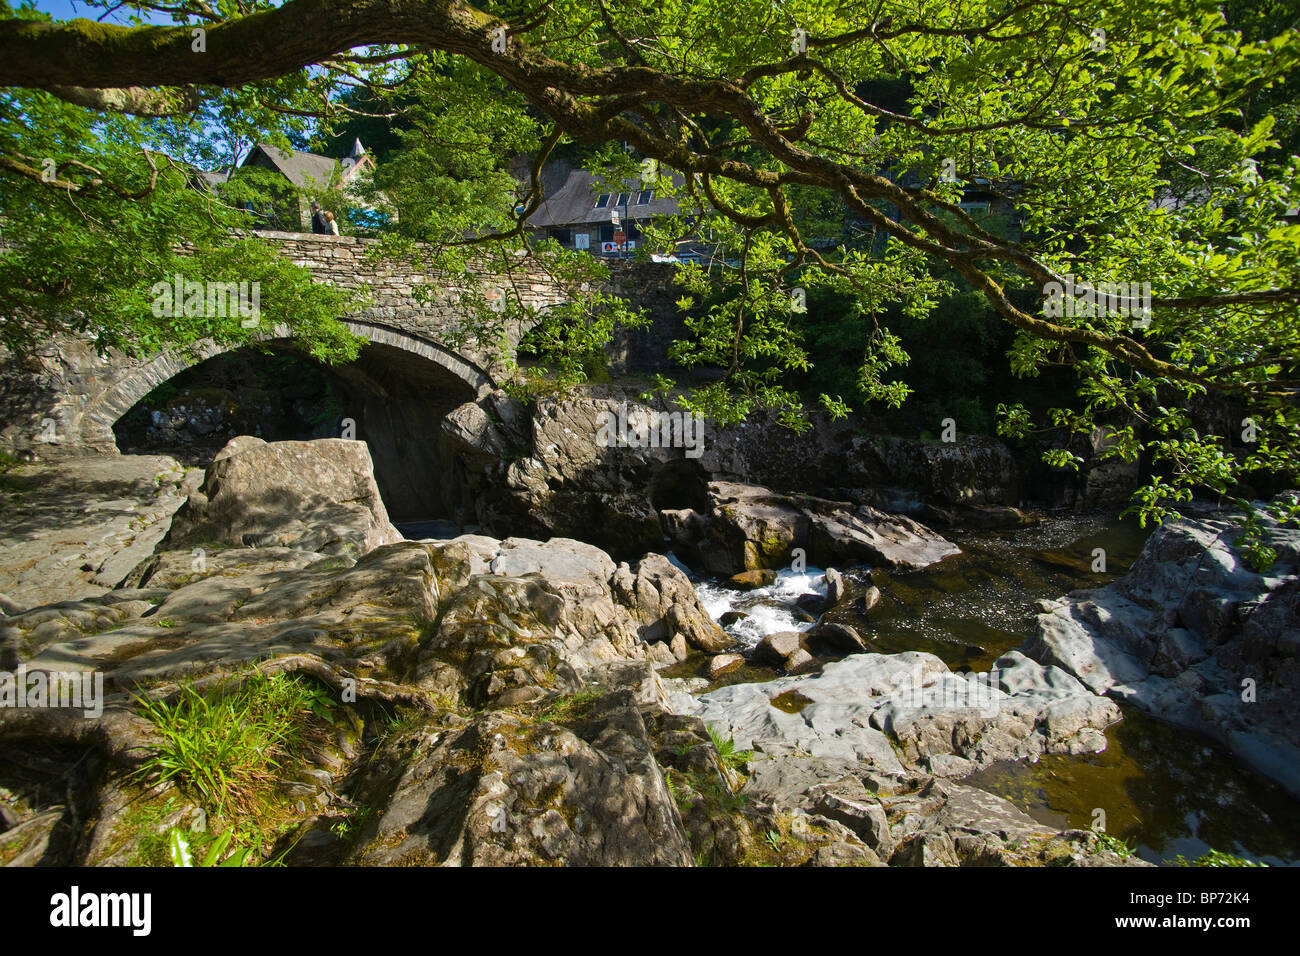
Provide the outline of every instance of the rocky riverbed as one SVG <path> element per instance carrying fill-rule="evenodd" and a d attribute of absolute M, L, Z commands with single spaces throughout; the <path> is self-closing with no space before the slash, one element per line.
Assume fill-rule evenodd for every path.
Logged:
<path fill-rule="evenodd" d="M 845 570 L 843 597 L 821 616 L 858 629 L 880 654 L 849 657 L 829 670 L 875 658 L 882 663 L 902 658 L 909 648 L 926 652 L 907 656 L 927 660 L 926 677 L 934 682 L 921 696 L 941 701 L 945 688 L 961 687 L 953 677 L 977 681 L 1003 656 L 1037 642 L 1041 609 L 1059 604 L 1062 593 L 1082 588 L 1072 599 L 1125 582 L 1152 535 L 1135 524 L 1099 515 L 1046 517 L 1030 528 L 954 535 L 963 553 L 921 571 L 897 573 L 865 568 Z M 1036 758 L 994 762 L 961 779 L 1002 795 L 1044 824 L 1089 827 L 1103 810 L 1108 831 L 1133 845 L 1140 857 L 1154 863 L 1200 857 L 1214 849 L 1274 865 L 1300 863 L 1300 827 L 1294 800 L 1279 783 L 1262 776 L 1207 734 L 1190 742 L 1178 727 L 1149 718 L 1123 695 L 1110 695 L 1123 719 L 1108 725 L 1096 752 L 1046 753 Z M 840 711 L 868 717 L 868 723 L 829 720 L 828 704 L 799 688 L 816 688 L 819 682 L 781 676 L 780 660 L 766 651 L 772 641 L 783 647 L 812 629 L 814 620 L 802 608 L 824 606 L 827 589 L 818 568 L 799 574 L 784 570 L 774 584 L 742 592 L 705 578 L 696 583 L 705 607 L 725 621 L 748 665 L 709 680 L 700 664 L 676 684 L 720 720 L 757 721 L 755 736 L 770 738 L 758 746 L 776 749 L 783 734 L 799 737 L 806 746 L 851 744 L 869 735 L 871 713 L 898 696 L 909 697 L 915 682 L 903 667 L 894 675 L 883 666 L 878 696 L 856 694 Z M 979 712 L 986 681 L 964 696 L 973 703 L 972 722 L 991 726 L 993 714 Z M 1098 548 L 1107 555 L 1106 571 L 1095 570 Z M 772 709 L 805 715 L 803 726 L 785 713 L 767 714 Z M 751 706 L 759 701 L 775 703 L 766 709 Z"/>
<path fill-rule="evenodd" d="M 447 541 L 392 541 L 382 501 L 370 494 L 364 445 L 336 441 L 271 444 L 241 438 L 226 448 L 187 498 L 158 547 L 111 587 L 78 581 L 36 608 L 10 602 L 0 635 L 7 669 L 102 673 L 106 692 L 99 717 L 62 707 L 0 709 L 0 797 L 5 815 L 0 850 L 6 864 L 98 864 L 150 861 L 161 835 L 189 820 L 204 799 L 183 780 L 151 777 L 149 757 L 167 744 L 143 702 L 168 703 L 193 690 L 222 695 L 279 674 L 323 687 L 331 707 L 302 717 L 312 745 L 267 773 L 264 852 L 292 863 L 543 864 L 1087 864 L 1128 862 L 1087 831 L 1046 828 L 999 797 L 934 774 L 945 758 L 970 759 L 960 742 L 892 724 L 865 749 L 812 759 L 795 745 L 780 753 L 738 755 L 741 741 L 673 703 L 657 670 L 733 643 L 703 609 L 686 575 L 659 554 L 624 563 L 581 541 L 463 536 Z M 120 459 L 117 468 L 153 472 L 158 462 Z M 1086 728 L 1055 726 L 1053 747 Z M 274 505 L 293 496 L 292 516 Z M 1091 722 L 1109 720 L 1104 703 Z"/>
<path fill-rule="evenodd" d="M 126 457 L 17 465 L 1 476 L 6 537 L 0 544 L 0 671 L 11 677 L 0 713 L 0 863 L 88 865 L 163 862 L 175 832 L 229 832 L 254 862 L 399 865 L 1145 865 L 1141 858 L 1056 797 L 1036 800 L 1015 768 L 1095 766 L 1136 706 L 1203 734 L 1214 767 L 1224 746 L 1288 787 L 1285 768 L 1296 733 L 1286 698 L 1294 675 L 1296 532 L 1274 524 L 1262 528 L 1279 559 L 1264 575 L 1245 569 L 1222 516 L 1170 525 L 1153 536 L 1126 576 L 1136 545 L 1111 545 L 1111 570 L 1098 576 L 1089 537 L 1015 507 L 1015 473 L 995 444 L 948 450 L 812 436 L 808 457 L 842 455 L 842 473 L 879 486 L 788 489 L 793 479 L 732 435 L 695 464 L 672 449 L 595 449 L 587 432 L 601 402 L 544 403 L 529 415 L 498 393 L 455 410 L 443 427 L 472 506 L 447 519 L 395 527 L 389 520 L 364 442 L 233 439 L 201 474 L 162 457 Z M 230 794 L 195 770 L 165 772 L 185 714 L 226 712 L 243 701 L 281 715 L 276 753 Z M 96 707 L 56 706 L 18 692 L 32 674 L 102 679 Z M 1261 709 L 1246 712 L 1221 700 L 1245 675 Z M 930 468 L 925 499 L 908 499 L 889 483 Z M 1283 834 L 1271 859 L 1298 858 Z"/>

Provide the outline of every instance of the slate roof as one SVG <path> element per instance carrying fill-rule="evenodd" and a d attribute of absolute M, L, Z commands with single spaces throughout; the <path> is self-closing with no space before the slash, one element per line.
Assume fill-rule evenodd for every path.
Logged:
<path fill-rule="evenodd" d="M 562 161 L 544 166 L 541 179 L 547 197 L 540 208 L 528 219 L 528 225 L 535 228 L 566 227 L 589 224 L 602 224 L 611 222 L 611 210 L 619 193 L 628 193 L 628 203 L 618 207 L 620 214 L 631 220 L 642 220 L 654 217 L 676 215 L 680 211 L 676 198 L 662 198 L 656 193 L 648 203 L 636 204 L 643 186 L 636 179 L 620 185 Z M 527 188 L 528 172 L 526 164 L 516 165 L 516 173 Z M 610 193 L 609 203 L 603 208 L 596 208 L 597 197 L 603 193 Z M 673 173 L 668 176 L 677 186 L 684 182 L 680 174 Z"/>
<path fill-rule="evenodd" d="M 196 170 L 195 175 L 200 184 L 211 192 L 215 187 L 225 183 L 228 179 L 229 170 L 210 171 L 200 170 Z"/>
<path fill-rule="evenodd" d="M 256 148 L 264 155 L 283 176 L 300 189 L 321 189 L 330 185 L 339 162 L 332 158 L 300 150 L 284 150 L 270 144 L 258 144 Z M 345 183 L 362 163 L 358 163 L 341 175 L 341 181 Z M 364 155 L 364 150 L 357 152 L 361 145 L 359 139 L 354 146 L 353 156 L 358 157 Z M 252 159 L 251 154 L 245 165 Z"/>

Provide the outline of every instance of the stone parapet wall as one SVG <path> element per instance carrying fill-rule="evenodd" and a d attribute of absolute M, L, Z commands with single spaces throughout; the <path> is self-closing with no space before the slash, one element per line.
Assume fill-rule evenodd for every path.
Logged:
<path fill-rule="evenodd" d="M 374 256 L 380 239 L 263 230 L 255 235 L 279 244 L 288 260 L 311 271 L 317 281 L 366 293 L 363 306 L 344 318 L 352 330 L 373 342 L 401 349 L 436 363 L 478 393 L 491 386 L 501 370 L 493 365 L 494 356 L 460 343 L 458 335 L 468 317 L 467 297 L 507 294 L 538 310 L 564 302 L 564 293 L 550 276 L 534 266 L 506 275 L 483 272 L 477 287 L 466 288 L 463 275 L 453 280 L 422 268 L 409 258 Z M 222 351 L 209 343 L 198 343 L 192 352 L 133 357 L 114 351 L 99 356 L 86 338 L 69 336 L 50 343 L 22 363 L 0 352 L 0 450 L 23 457 L 52 458 L 116 452 L 111 425 L 151 389 L 189 366 Z M 667 347 L 682 328 L 673 303 L 679 294 L 672 282 L 672 265 L 616 260 L 610 263 L 609 290 L 650 313 L 655 327 L 645 331 L 618 333 L 609 350 L 611 368 L 616 371 L 646 371 L 667 368 Z M 413 291 L 422 284 L 436 290 L 429 302 L 418 301 Z M 525 330 L 516 327 L 505 332 L 512 348 Z"/>

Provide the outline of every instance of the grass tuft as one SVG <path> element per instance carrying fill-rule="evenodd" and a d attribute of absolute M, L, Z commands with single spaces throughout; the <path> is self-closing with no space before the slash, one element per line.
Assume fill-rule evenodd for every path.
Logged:
<path fill-rule="evenodd" d="M 708 730 L 711 739 L 724 766 L 739 769 L 753 757 L 753 750 L 736 751 L 735 747 L 734 738 L 729 737 L 725 738 L 714 728 L 710 726 Z"/>
<path fill-rule="evenodd" d="M 332 703 L 326 691 L 319 685 L 292 675 L 256 676 L 227 689 L 224 685 L 203 694 L 186 683 L 171 702 L 136 698 L 142 715 L 152 722 L 164 742 L 145 762 L 139 772 L 157 782 L 172 782 L 191 792 L 215 815 L 253 813 L 256 809 L 258 791 L 268 784 L 294 747 L 302 741 L 302 728 L 310 717 L 330 720 Z"/>

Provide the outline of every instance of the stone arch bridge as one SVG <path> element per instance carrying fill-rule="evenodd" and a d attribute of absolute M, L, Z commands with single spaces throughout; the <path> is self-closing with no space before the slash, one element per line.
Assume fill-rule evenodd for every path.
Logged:
<path fill-rule="evenodd" d="M 112 425 L 152 390 L 180 372 L 227 350 L 208 341 L 184 351 L 166 351 L 136 358 L 115 351 L 101 357 L 83 340 L 69 338 L 48 343 L 23 369 L 0 354 L 0 451 L 46 459 L 93 454 L 117 454 Z M 444 337 L 462 315 L 453 288 L 427 306 L 412 297 L 413 286 L 436 281 L 408 264 L 389 259 L 377 264 L 365 256 L 374 239 L 263 231 L 258 234 L 279 244 L 287 258 L 309 269 L 317 280 L 348 288 L 370 287 L 367 307 L 343 318 L 348 328 L 369 343 L 362 352 L 420 371 L 465 402 L 495 387 L 494 370 L 486 354 L 444 345 Z M 650 310 L 658 325 L 671 324 L 674 313 L 671 266 L 652 263 L 612 262 L 611 290 Z M 523 271 L 504 280 L 526 305 L 544 307 L 562 301 L 562 295 L 545 273 Z M 621 367 L 651 367 L 643 360 L 664 345 L 651 333 L 616 341 L 611 359 Z M 262 340 L 269 345 L 289 341 L 285 328 L 273 330 Z M 342 374 L 366 375 L 364 366 Z M 376 366 L 373 377 L 383 378 L 382 367 Z M 498 284 L 485 277 L 487 287 Z"/>
<path fill-rule="evenodd" d="M 356 437 L 368 441 L 386 503 L 396 517 L 427 517 L 447 509 L 436 486 L 451 464 L 439 456 L 439 421 L 448 411 L 495 388 L 494 369 L 487 355 L 449 346 L 445 337 L 464 318 L 459 289 L 447 288 L 429 304 L 417 301 L 411 292 L 416 285 L 437 282 L 402 260 L 371 261 L 366 254 L 374 239 L 263 231 L 260 235 L 279 244 L 287 258 L 309 269 L 317 280 L 348 288 L 369 287 L 366 307 L 342 318 L 349 329 L 367 341 L 357 361 L 330 369 L 349 399 L 345 414 L 356 422 Z M 100 356 L 87 340 L 69 336 L 49 343 L 21 363 L 0 352 L 0 450 L 19 457 L 49 460 L 90 455 L 118 455 L 114 425 L 152 390 L 182 372 L 228 350 L 209 341 L 187 349 L 134 357 L 115 351 Z M 610 290 L 649 310 L 656 323 L 650 332 L 625 333 L 610 349 L 611 367 L 624 370 L 658 368 L 678 325 L 671 265 L 613 261 Z M 522 271 L 507 278 L 482 277 L 486 288 L 508 286 L 526 305 L 543 307 L 562 301 L 562 294 L 545 273 Z M 275 350 L 291 345 L 286 328 L 270 329 L 262 341 Z"/>

